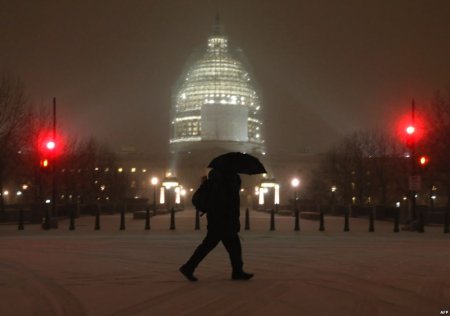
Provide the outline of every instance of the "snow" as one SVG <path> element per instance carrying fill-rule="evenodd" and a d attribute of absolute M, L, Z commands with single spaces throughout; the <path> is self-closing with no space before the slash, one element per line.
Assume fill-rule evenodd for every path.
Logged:
<path fill-rule="evenodd" d="M 276 217 L 276 231 L 269 231 L 269 214 L 251 211 L 251 231 L 241 231 L 245 270 L 256 274 L 253 280 L 246 281 L 230 281 L 231 272 L 226 251 L 220 245 L 202 262 L 195 273 L 200 282 L 190 283 L 178 272 L 178 268 L 191 254 L 205 233 L 205 219 L 202 218 L 201 231 L 195 231 L 193 210 L 176 213 L 177 230 L 169 231 L 170 215 L 151 217 L 151 230 L 144 231 L 144 220 L 134 220 L 127 215 L 125 232 L 119 230 L 119 215 L 106 215 L 101 217 L 101 231 L 94 231 L 94 217 L 77 218 L 75 231 L 68 231 L 69 223 L 66 219 L 60 221 L 58 230 L 43 231 L 38 225 L 26 225 L 24 231 L 18 231 L 16 225 L 0 225 L 0 315 L 255 315 L 384 315 L 437 315 L 450 308 L 450 235 L 443 233 L 442 227 L 426 227 L 426 233 L 407 232 L 393 233 L 393 223 L 376 221 L 374 233 L 368 233 L 368 220 L 364 218 L 350 218 L 350 232 L 343 232 L 343 218 L 325 217 L 325 232 L 318 232 L 319 222 L 300 219 L 301 231 L 295 233 L 293 217 Z"/>

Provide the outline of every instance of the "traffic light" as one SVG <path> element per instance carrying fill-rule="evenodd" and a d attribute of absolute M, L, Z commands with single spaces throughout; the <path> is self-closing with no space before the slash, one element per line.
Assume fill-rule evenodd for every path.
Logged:
<path fill-rule="evenodd" d="M 409 125 L 406 129 L 406 133 L 409 135 L 413 135 L 415 131 L 415 127 L 413 125 Z"/>
<path fill-rule="evenodd" d="M 42 172 L 49 173 L 53 171 L 54 167 L 54 161 L 58 154 L 58 142 L 52 137 L 42 137 L 38 144 L 39 154 L 39 166 Z"/>
<path fill-rule="evenodd" d="M 426 127 L 425 129 L 426 122 L 424 118 L 426 116 L 422 113 L 415 110 L 413 118 L 411 113 L 407 113 L 398 119 L 396 126 L 396 135 L 400 141 L 410 148 L 414 146 L 419 145 L 423 139 L 425 135 Z"/>
<path fill-rule="evenodd" d="M 56 143 L 52 140 L 50 140 L 46 142 L 45 147 L 46 145 L 47 150 L 51 151 L 55 150 L 56 146 Z"/>
<path fill-rule="evenodd" d="M 423 168 L 427 167 L 428 163 L 429 163 L 429 159 L 426 155 L 422 155 L 421 157 L 420 155 L 419 162 L 420 166 Z"/>
<path fill-rule="evenodd" d="M 415 135 L 416 129 L 414 125 L 408 125 L 405 130 L 406 132 L 406 146 L 410 148 L 414 146 L 415 140 Z"/>
<path fill-rule="evenodd" d="M 56 155 L 57 151 L 57 144 L 55 140 L 51 139 L 47 139 L 43 141 L 42 141 L 39 147 L 40 147 L 40 152 L 41 156 L 46 156 L 53 157 Z"/>

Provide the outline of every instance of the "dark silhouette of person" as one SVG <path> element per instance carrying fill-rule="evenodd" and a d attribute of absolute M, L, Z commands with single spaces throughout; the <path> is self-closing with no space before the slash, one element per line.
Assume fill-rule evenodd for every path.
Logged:
<path fill-rule="evenodd" d="M 227 250 L 231 262 L 232 270 L 231 278 L 234 280 L 248 280 L 252 278 L 254 274 L 243 272 L 242 250 L 240 240 L 238 234 L 240 230 L 240 198 L 239 194 L 241 185 L 241 180 L 238 174 L 234 172 L 229 172 L 212 169 L 207 176 L 210 183 L 207 217 L 207 233 L 201 244 L 197 247 L 189 260 L 178 269 L 189 281 L 195 281 L 199 280 L 193 274 L 198 265 L 217 244 L 221 241 Z"/>

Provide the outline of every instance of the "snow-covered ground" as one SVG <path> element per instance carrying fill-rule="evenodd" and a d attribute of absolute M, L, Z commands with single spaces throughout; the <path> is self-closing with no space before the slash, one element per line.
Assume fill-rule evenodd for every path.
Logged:
<path fill-rule="evenodd" d="M 177 230 L 169 231 L 169 215 L 152 217 L 150 231 L 144 231 L 144 221 L 127 217 L 125 231 L 119 231 L 119 215 L 102 216 L 101 231 L 94 231 L 94 217 L 84 217 L 77 219 L 75 231 L 68 231 L 68 220 L 60 221 L 58 230 L 42 231 L 38 225 L 28 225 L 23 232 L 12 225 L 0 225 L 0 315 L 159 315 L 322 315 L 409 315 L 439 315 L 450 309 L 450 235 L 443 233 L 442 227 L 426 227 L 426 233 L 407 232 L 393 233 L 393 224 L 384 222 L 375 222 L 375 232 L 369 233 L 367 218 L 350 218 L 350 232 L 343 232 L 343 218 L 326 217 L 326 232 L 318 232 L 318 221 L 300 220 L 301 232 L 293 232 L 293 217 L 276 217 L 276 231 L 269 231 L 269 216 L 264 213 L 251 212 L 251 231 L 241 231 L 245 266 L 245 270 L 255 273 L 255 278 L 247 282 L 230 280 L 230 268 L 226 252 L 220 244 L 202 263 L 196 272 L 199 282 L 190 283 L 176 270 L 190 256 L 206 231 L 203 217 L 201 231 L 195 231 L 193 210 L 177 213 L 176 222 Z"/>

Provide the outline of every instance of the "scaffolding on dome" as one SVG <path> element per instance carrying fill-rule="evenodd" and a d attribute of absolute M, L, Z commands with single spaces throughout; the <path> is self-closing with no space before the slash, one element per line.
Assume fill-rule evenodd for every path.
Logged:
<path fill-rule="evenodd" d="M 171 147 L 175 147 L 180 143 L 188 143 L 206 141 L 251 143 L 257 146 L 262 153 L 264 149 L 264 142 L 262 134 L 261 105 L 262 101 L 255 82 L 249 72 L 241 51 L 233 51 L 229 49 L 227 37 L 223 33 L 223 26 L 216 20 L 213 33 L 208 39 L 206 49 L 201 56 L 187 66 L 186 70 L 178 82 L 173 98 L 171 129 L 172 133 L 170 141 Z"/>

